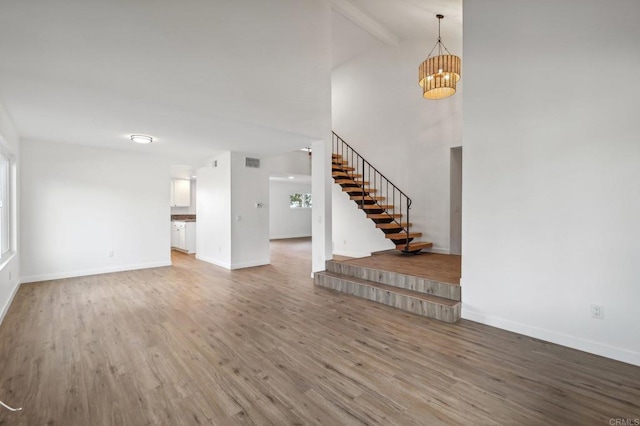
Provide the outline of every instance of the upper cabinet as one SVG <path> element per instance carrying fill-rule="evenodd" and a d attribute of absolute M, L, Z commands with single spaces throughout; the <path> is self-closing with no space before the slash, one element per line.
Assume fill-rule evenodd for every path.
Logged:
<path fill-rule="evenodd" d="M 191 199 L 191 188 L 190 181 L 185 179 L 172 179 L 171 184 L 171 207 L 189 207 Z"/>

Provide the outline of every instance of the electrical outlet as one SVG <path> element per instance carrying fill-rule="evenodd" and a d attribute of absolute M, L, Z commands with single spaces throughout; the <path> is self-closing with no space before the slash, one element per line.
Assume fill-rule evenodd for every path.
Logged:
<path fill-rule="evenodd" d="M 604 317 L 603 305 L 592 304 L 591 307 L 591 316 L 594 318 L 599 319 L 603 319 Z"/>
<path fill-rule="evenodd" d="M 114 257 L 114 251 L 112 250 L 111 249 L 108 253 L 108 255 L 110 258 Z"/>

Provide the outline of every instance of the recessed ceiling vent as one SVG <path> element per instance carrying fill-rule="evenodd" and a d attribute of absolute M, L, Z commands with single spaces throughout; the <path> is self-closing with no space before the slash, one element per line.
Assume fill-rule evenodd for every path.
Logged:
<path fill-rule="evenodd" d="M 246 157 L 245 160 L 245 167 L 259 168 L 260 166 L 260 159 L 258 158 L 252 158 Z"/>

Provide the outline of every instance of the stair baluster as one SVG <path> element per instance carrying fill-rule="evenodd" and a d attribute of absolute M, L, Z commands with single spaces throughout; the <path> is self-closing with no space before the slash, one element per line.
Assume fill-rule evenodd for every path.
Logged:
<path fill-rule="evenodd" d="M 387 234 L 391 234 L 386 238 L 391 238 L 397 249 L 405 253 L 418 253 L 424 248 L 430 247 L 432 243 L 418 242 L 411 243 L 414 237 L 422 235 L 418 233 L 410 234 L 410 212 L 412 200 L 333 131 L 333 161 L 336 180 L 340 179 L 344 189 L 350 196 L 376 224 L 386 223 L 394 226 L 377 226 Z M 400 234 L 404 234 L 404 238 L 399 238 Z"/>

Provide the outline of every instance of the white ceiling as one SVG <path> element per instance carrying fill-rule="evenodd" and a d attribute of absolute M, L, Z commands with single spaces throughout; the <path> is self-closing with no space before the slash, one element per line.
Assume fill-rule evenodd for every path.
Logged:
<path fill-rule="evenodd" d="M 462 0 L 350 0 L 352 4 L 364 11 L 378 22 L 395 33 L 401 39 L 424 38 L 433 39 L 434 43 L 437 37 L 437 23 L 436 14 L 441 14 L 445 16 L 442 22 L 442 36 L 444 41 L 449 38 L 460 38 L 456 35 L 461 31 L 462 21 Z"/>
<path fill-rule="evenodd" d="M 334 69 L 363 53 L 367 50 L 374 46 L 383 44 L 383 42 L 377 39 L 365 30 L 337 12 L 332 12 L 332 66 Z"/>
<path fill-rule="evenodd" d="M 300 32 L 299 7 L 294 0 L 249 1 L 193 0 L 178 2 L 170 0 L 102 1 L 74 0 L 2 0 L 0 20 L 0 96 L 21 137 L 151 152 L 173 156 L 178 164 L 190 164 L 224 150 L 258 153 L 287 151 L 310 145 L 313 140 L 323 136 L 324 128 L 317 118 L 324 101 L 330 96 L 321 86 L 314 83 L 325 70 L 316 70 L 317 57 L 331 56 L 335 68 L 382 41 L 353 23 L 354 19 L 332 12 L 332 46 L 319 46 L 317 42 L 323 23 L 306 19 L 304 31 Z M 400 38 L 434 37 L 437 31 L 436 13 L 448 14 L 461 31 L 461 0 L 339 0 L 356 8 Z M 132 132 L 153 135 L 158 143 L 139 147 L 127 139 Z M 305 3 L 305 7 L 322 9 L 323 1 Z"/>

